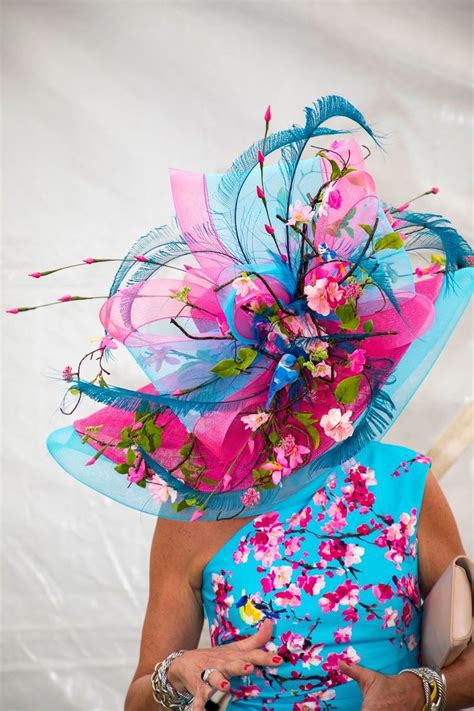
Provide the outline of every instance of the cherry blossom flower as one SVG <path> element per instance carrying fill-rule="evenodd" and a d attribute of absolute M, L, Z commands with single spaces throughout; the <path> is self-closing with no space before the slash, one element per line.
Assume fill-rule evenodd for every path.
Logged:
<path fill-rule="evenodd" d="M 354 430 L 351 420 L 352 410 L 348 410 L 343 414 L 340 408 L 331 408 L 328 413 L 322 416 L 320 422 L 325 434 L 338 442 L 342 441 L 351 436 Z"/>
<path fill-rule="evenodd" d="M 109 336 L 104 336 L 101 340 L 99 346 L 100 349 L 116 349 L 118 348 L 117 344 L 113 338 Z"/>
<path fill-rule="evenodd" d="M 361 373 L 364 369 L 364 367 L 366 360 L 365 354 L 366 352 L 363 348 L 358 348 L 353 351 L 349 356 L 349 368 L 351 372 L 356 373 Z"/>
<path fill-rule="evenodd" d="M 352 632 L 352 626 L 347 626 L 343 628 L 338 628 L 334 633 L 334 639 L 336 643 L 346 643 L 351 640 Z"/>
<path fill-rule="evenodd" d="M 314 213 L 310 205 L 303 205 L 301 201 L 297 199 L 294 205 L 290 205 L 289 210 L 290 218 L 285 224 L 292 226 L 298 223 L 308 223 L 312 220 Z"/>
<path fill-rule="evenodd" d="M 331 366 L 324 361 L 318 363 L 311 372 L 312 372 L 313 377 L 328 378 L 331 376 L 332 371 Z"/>
<path fill-rule="evenodd" d="M 303 455 L 309 453 L 310 449 L 306 446 L 297 444 L 293 435 L 289 434 L 284 437 L 281 444 L 274 448 L 277 462 L 283 466 L 292 469 L 303 463 Z"/>
<path fill-rule="evenodd" d="M 62 375 L 63 379 L 67 381 L 71 381 L 72 379 L 72 367 L 70 366 L 66 366 L 63 370 Z"/>
<path fill-rule="evenodd" d="M 250 429 L 254 432 L 258 429 L 269 420 L 270 414 L 266 412 L 262 411 L 257 413 L 242 416 L 241 421 L 246 425 L 244 429 Z"/>
<path fill-rule="evenodd" d="M 398 619 L 398 612 L 391 607 L 387 607 L 389 608 L 385 608 L 385 611 L 383 615 L 383 622 L 382 627 L 383 629 L 396 626 Z"/>
<path fill-rule="evenodd" d="M 321 278 L 316 280 L 314 284 L 307 284 L 304 288 L 304 294 L 306 295 L 309 308 L 314 311 L 324 316 L 328 316 L 331 310 L 327 297 L 326 290 L 327 278 Z"/>
<path fill-rule="evenodd" d="M 233 287 L 235 288 L 238 295 L 242 297 L 246 297 L 251 291 L 258 291 L 258 287 L 255 282 L 255 279 L 250 276 L 246 274 L 242 274 L 241 276 L 234 279 L 232 283 Z"/>
<path fill-rule="evenodd" d="M 166 503 L 169 499 L 171 502 L 175 502 L 177 497 L 177 491 L 171 487 L 163 480 L 159 476 L 155 474 L 152 479 L 149 483 L 147 487 L 155 500 L 160 503 Z"/>
<path fill-rule="evenodd" d="M 255 488 L 251 487 L 244 493 L 241 497 L 242 504 L 246 507 L 250 508 L 256 506 L 260 501 L 260 493 Z"/>
<path fill-rule="evenodd" d="M 335 308 L 346 303 L 346 295 L 345 288 L 340 286 L 337 280 L 333 277 L 330 276 L 325 279 L 327 280 L 326 287 L 326 297 L 331 308 Z"/>

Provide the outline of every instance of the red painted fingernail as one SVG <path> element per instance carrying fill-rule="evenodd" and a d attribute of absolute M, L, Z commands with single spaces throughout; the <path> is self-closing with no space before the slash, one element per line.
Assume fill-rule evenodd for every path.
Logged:
<path fill-rule="evenodd" d="M 248 670 L 251 669 L 252 665 L 249 663 L 248 663 L 244 665 L 244 670 Z"/>
<path fill-rule="evenodd" d="M 282 661 L 282 657 L 278 656 L 274 656 L 272 660 L 274 663 L 278 663 Z"/>
<path fill-rule="evenodd" d="M 228 683 L 227 681 L 221 681 L 220 686 L 223 689 L 227 687 Z"/>

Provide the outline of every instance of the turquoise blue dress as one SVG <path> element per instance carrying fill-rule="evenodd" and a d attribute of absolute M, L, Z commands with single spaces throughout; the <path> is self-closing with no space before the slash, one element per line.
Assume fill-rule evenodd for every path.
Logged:
<path fill-rule="evenodd" d="M 212 646 L 223 645 L 254 633 L 263 619 L 269 616 L 274 622 L 273 638 L 265 647 L 283 657 L 284 663 L 278 668 L 257 667 L 252 676 L 231 678 L 232 698 L 230 711 L 356 711 L 361 708 L 362 698 L 358 685 L 338 671 L 338 659 L 355 662 L 385 674 L 394 674 L 404 667 L 420 665 L 420 629 L 422 605 L 418 581 L 417 527 L 430 458 L 408 447 L 372 441 L 354 457 L 324 474 L 322 480 L 309 483 L 273 510 L 245 523 L 211 559 L 203 571 L 203 607 L 210 626 Z"/>

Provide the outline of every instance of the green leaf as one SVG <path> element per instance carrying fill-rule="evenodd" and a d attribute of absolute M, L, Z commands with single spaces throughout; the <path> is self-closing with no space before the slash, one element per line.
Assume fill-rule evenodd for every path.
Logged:
<path fill-rule="evenodd" d="M 139 438 L 138 442 L 140 446 L 144 451 L 148 453 L 152 451 L 151 444 L 149 438 L 144 434 Z"/>
<path fill-rule="evenodd" d="M 74 395 L 77 395 L 81 392 L 76 388 L 71 388 L 70 387 L 69 392 Z"/>
<path fill-rule="evenodd" d="M 299 411 L 301 412 L 297 412 L 293 413 L 293 417 L 299 421 L 303 424 L 308 426 L 312 425 L 316 421 L 313 416 L 313 413 L 305 411 Z"/>
<path fill-rule="evenodd" d="M 269 439 L 272 444 L 276 444 L 278 442 L 279 438 L 279 437 L 278 433 L 274 430 L 272 430 L 269 435 Z"/>
<path fill-rule="evenodd" d="M 372 333 L 374 327 L 373 320 L 368 320 L 363 323 L 363 331 L 366 333 Z"/>
<path fill-rule="evenodd" d="M 392 232 L 385 235 L 377 240 L 374 245 L 374 252 L 380 251 L 384 249 L 398 249 L 404 246 L 404 242 L 402 238 L 398 232 Z"/>
<path fill-rule="evenodd" d="M 336 314 L 340 320 L 343 328 L 349 330 L 355 330 L 358 328 L 360 321 L 354 306 L 352 303 L 347 303 L 342 306 L 336 308 L 335 311 Z"/>
<path fill-rule="evenodd" d="M 135 452 L 133 449 L 129 449 L 126 454 L 126 458 L 127 464 L 131 466 L 134 464 L 136 455 L 135 456 Z"/>
<path fill-rule="evenodd" d="M 368 224 L 360 223 L 359 226 L 360 227 L 370 236 L 372 235 L 373 228 L 369 225 Z"/>
<path fill-rule="evenodd" d="M 160 430 L 154 433 L 150 438 L 153 449 L 151 450 L 154 451 L 160 448 L 162 444 L 162 431 Z"/>
<path fill-rule="evenodd" d="M 447 258 L 442 255 L 435 254 L 431 254 L 430 257 L 430 262 L 436 264 L 441 265 L 445 265 L 446 263 L 446 259 Z"/>
<path fill-rule="evenodd" d="M 129 468 L 130 468 L 128 464 L 122 463 L 119 464 L 114 467 L 114 468 L 117 472 L 121 474 L 125 474 L 128 473 Z"/>
<path fill-rule="evenodd" d="M 242 363 L 242 367 L 246 369 L 255 359 L 258 353 L 254 349 L 245 347 L 238 349 L 237 359 Z"/>
<path fill-rule="evenodd" d="M 339 382 L 335 391 L 336 398 L 339 402 L 348 404 L 354 402 L 358 394 L 360 385 L 361 377 L 360 375 L 355 375 L 347 378 Z"/>
<path fill-rule="evenodd" d="M 225 378 L 237 375 L 241 372 L 236 362 L 232 359 L 224 359 L 216 364 L 210 371 L 213 372 L 221 378 Z"/>
<path fill-rule="evenodd" d="M 320 441 L 320 433 L 315 427 L 311 426 L 307 428 L 308 433 L 310 436 L 312 440 L 313 444 L 316 450 L 318 448 Z"/>
<path fill-rule="evenodd" d="M 137 485 L 143 488 L 146 488 L 146 479 L 142 479 L 137 482 L 135 482 Z"/>
<path fill-rule="evenodd" d="M 326 157 L 326 158 L 329 162 L 331 166 L 332 170 L 330 178 L 330 182 L 335 180 L 339 177 L 341 172 L 338 163 L 334 160 Z"/>

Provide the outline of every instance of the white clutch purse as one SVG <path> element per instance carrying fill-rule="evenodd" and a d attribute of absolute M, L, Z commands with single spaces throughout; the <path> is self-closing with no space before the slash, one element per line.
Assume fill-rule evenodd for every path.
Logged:
<path fill-rule="evenodd" d="M 427 665 L 441 668 L 449 665 L 459 656 L 469 643 L 472 637 L 473 620 L 474 576 L 474 566 L 468 557 L 461 555 L 453 559 L 451 563 L 435 584 L 425 599 L 423 605 L 421 650 L 423 663 Z"/>

